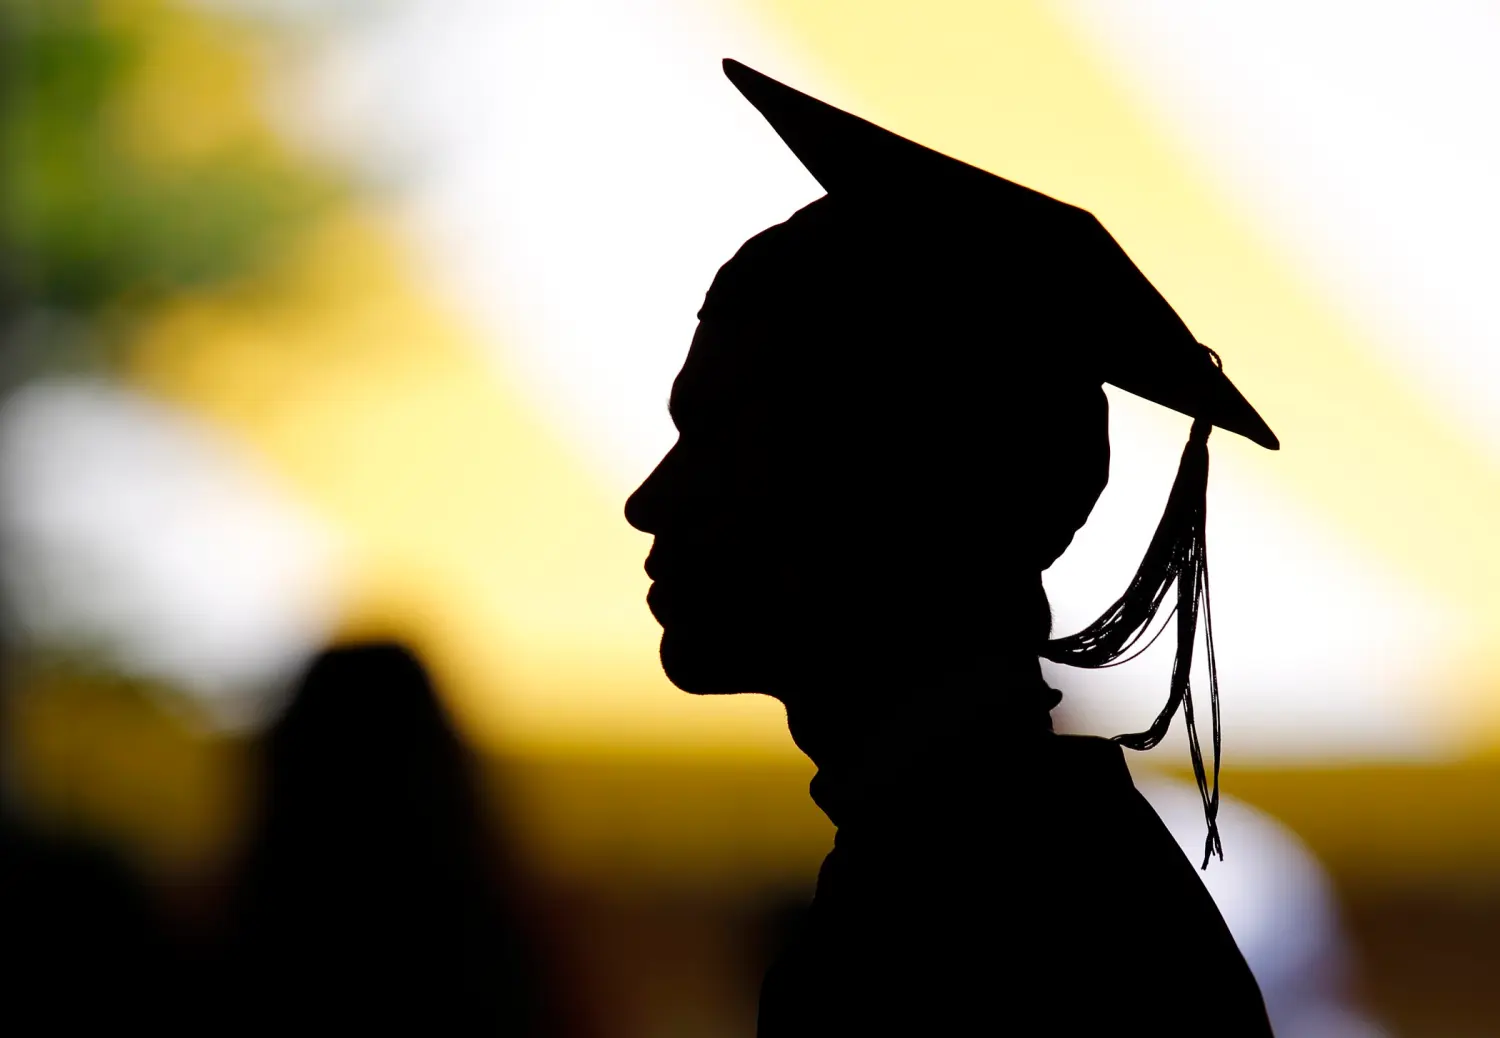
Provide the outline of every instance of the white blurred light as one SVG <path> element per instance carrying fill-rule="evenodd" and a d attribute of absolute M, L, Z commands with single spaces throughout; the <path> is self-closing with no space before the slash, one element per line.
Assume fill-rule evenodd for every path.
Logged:
<path fill-rule="evenodd" d="M 1260 985 L 1277 1038 L 1378 1038 L 1385 1033 L 1350 1000 L 1352 964 L 1333 889 L 1321 865 L 1291 831 L 1268 816 L 1227 796 L 1221 803 L 1219 821 L 1224 847 L 1224 860 L 1214 859 L 1200 875 Z M 1195 787 L 1158 777 L 1137 775 L 1137 787 L 1160 817 L 1187 857 L 1196 864 L 1201 861 L 1205 828 L 1201 800 Z"/>
<path fill-rule="evenodd" d="M 1500 456 L 1500 308 L 1493 303 L 1500 272 L 1500 134 L 1493 131 L 1500 97 L 1500 8 L 1484 0 L 1435 0 L 1422 4 L 1280 0 L 1203 3 L 1199 0 L 1070 0 L 1059 8 L 1138 87 L 1152 112 L 1166 118 L 1188 148 L 1210 161 L 1217 179 L 1249 209 L 1255 225 L 1304 262 L 1304 269 L 1407 377 L 1437 399 L 1440 409 L 1478 432 Z"/>
<path fill-rule="evenodd" d="M 328 636 L 334 617 L 334 565 L 330 542 L 318 526 L 299 512 L 241 456 L 203 426 L 159 403 L 98 382 L 48 381 L 21 388 L 0 410 L 0 535 L 11 609 L 25 636 L 51 648 L 86 653 L 130 675 L 158 681 L 193 696 L 211 724 L 239 726 L 261 720 L 288 677 Z"/>
<path fill-rule="evenodd" d="M 319 135 L 347 141 L 401 171 L 402 191 L 430 269 L 484 325 L 565 432 L 622 492 L 640 480 L 674 439 L 664 403 L 693 331 L 696 312 L 713 274 L 745 239 L 819 196 L 823 192 L 721 74 L 720 59 L 739 56 L 807 85 L 814 77 L 787 67 L 786 47 L 770 47 L 727 3 L 696 4 L 678 0 L 569 0 L 497 4 L 479 0 L 402 5 L 398 14 L 341 43 L 321 78 Z"/>

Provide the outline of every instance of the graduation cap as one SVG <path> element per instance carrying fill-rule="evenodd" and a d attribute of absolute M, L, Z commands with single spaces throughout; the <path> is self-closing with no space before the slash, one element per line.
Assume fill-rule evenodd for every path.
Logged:
<path fill-rule="evenodd" d="M 972 223 L 1024 224 L 1026 237 L 1046 236 L 1052 249 L 1073 256 L 1075 279 L 1089 286 L 1092 307 L 1129 335 L 1113 338 L 1085 359 L 1103 382 L 1240 435 L 1268 449 L 1278 449 L 1278 438 L 1224 374 L 1211 352 L 1198 343 L 1181 319 L 1098 220 L 1089 212 L 925 147 L 785 85 L 729 58 L 722 63 L 727 77 L 760 112 L 831 198 L 879 199 L 896 208 L 904 199 L 930 197 L 959 198 Z"/>
<path fill-rule="evenodd" d="M 1218 690 L 1209 605 L 1206 553 L 1207 438 L 1215 425 L 1272 450 L 1280 448 L 1276 435 L 1225 375 L 1217 355 L 1197 341 L 1185 324 L 1097 219 L 1088 212 L 925 147 L 789 87 L 732 60 L 724 60 L 724 71 L 833 199 L 859 200 L 878 210 L 922 209 L 929 220 L 952 219 L 954 236 L 989 234 L 1066 260 L 1067 291 L 1085 294 L 1091 332 L 1069 343 L 1069 368 L 1194 418 L 1194 424 L 1163 516 L 1129 589 L 1092 624 L 1073 635 L 1048 641 L 1042 655 L 1058 663 L 1091 668 L 1112 665 L 1140 652 L 1162 606 L 1171 597 L 1178 645 L 1167 702 L 1149 729 L 1114 738 L 1128 748 L 1148 749 L 1163 738 L 1180 708 L 1185 718 L 1195 773 L 1209 826 L 1203 865 L 1212 853 L 1222 854 L 1217 825 L 1220 736 Z M 1214 757 L 1211 784 L 1202 759 L 1189 677 L 1200 614 L 1206 638 Z"/>

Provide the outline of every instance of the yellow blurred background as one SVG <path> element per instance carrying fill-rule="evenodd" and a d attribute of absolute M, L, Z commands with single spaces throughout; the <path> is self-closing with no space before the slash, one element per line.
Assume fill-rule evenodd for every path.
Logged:
<path fill-rule="evenodd" d="M 1499 96 L 1500 15 L 1460 5 L 1244 4 L 835 0 L 517 0 L 508 4 L 264 0 L 5 1 L 4 311 L 9 403 L 0 418 L 0 480 L 14 651 L 4 730 L 7 783 L 26 814 L 112 844 L 168 894 L 230 871 L 256 807 L 257 739 L 310 655 L 330 642 L 394 637 L 418 650 L 494 780 L 493 800 L 538 872 L 588 895 L 593 921 L 577 925 L 602 991 L 637 990 L 616 1034 L 747 1033 L 733 922 L 754 899 L 806 888 L 830 838 L 774 702 L 758 697 L 690 700 L 660 676 L 641 563 L 649 544 L 621 520 L 622 500 L 671 440 L 663 403 L 704 287 L 741 240 L 817 196 L 816 187 L 717 72 L 730 55 L 918 141 L 1096 212 L 1282 437 L 1279 454 L 1216 437 L 1211 533 L 1224 681 L 1227 791 L 1280 821 L 1332 877 L 1375 1015 L 1391 1033 L 1456 1035 L 1500 1032 L 1500 1002 L 1474 978 L 1500 963 L 1500 539 L 1500 392 L 1496 372 L 1500 143 L 1478 136 Z M 1061 627 L 1087 622 L 1124 584 L 1159 512 L 1184 429 L 1175 417 L 1114 394 L 1115 479 L 1090 524 L 1047 581 Z M 1163 657 L 1151 654 L 1124 672 L 1055 675 L 1069 726 L 1108 735 L 1149 714 L 1166 681 Z M 1145 761 L 1172 772 L 1181 758 L 1169 745 Z"/>

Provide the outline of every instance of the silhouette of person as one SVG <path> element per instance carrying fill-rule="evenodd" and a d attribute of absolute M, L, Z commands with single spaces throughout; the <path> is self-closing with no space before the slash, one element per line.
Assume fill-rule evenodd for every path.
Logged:
<path fill-rule="evenodd" d="M 1217 851 L 1217 691 L 1213 697 L 1214 782 L 1203 771 L 1188 677 L 1199 618 L 1207 619 L 1204 519 L 1208 432 L 1215 424 L 1275 449 L 1276 437 L 1091 214 L 924 148 L 727 60 L 726 71 L 828 193 L 745 243 L 714 278 L 669 405 L 680 439 L 626 504 L 628 522 L 656 538 L 646 564 L 666 675 L 690 694 L 767 693 L 784 703 L 792 739 L 819 766 L 810 793 L 838 828 L 802 931 L 767 972 L 760 999 L 759 1035 L 1211 1033 L 1269 1035 L 1262 998 L 1240 952 L 1190 863 L 1132 784 L 1119 747 L 1155 744 L 1180 709 L 1186 715 L 1209 831 L 1206 852 Z M 1164 516 L 1131 587 L 1093 626 L 1055 641 L 1041 577 L 1084 522 L 1109 477 L 1107 382 L 1196 418 Z M 1166 707 L 1149 730 L 1111 740 L 1053 735 L 1049 712 L 1061 697 L 1042 681 L 1039 657 L 1090 667 L 1122 659 L 1170 600 L 1179 651 Z"/>
<path fill-rule="evenodd" d="M 377 643 L 329 649 L 314 662 L 268 739 L 264 804 L 239 896 L 229 961 L 230 986 L 242 989 L 230 1014 L 243 1033 L 414 1034 L 474 1034 L 533 1035 L 552 1033 L 541 964 L 520 914 L 516 890 L 496 886 L 497 864 L 478 807 L 470 762 L 416 657 L 397 644 Z"/>
<path fill-rule="evenodd" d="M 25 795 L 8 785 L 14 776 L 4 755 L 15 749 L 14 737 L 7 730 L 15 687 L 14 640 L 0 630 L 0 954 L 6 966 L 0 1006 L 0 1034 L 96 1034 L 114 1030 L 174 1033 L 172 1007 L 160 992 L 177 964 L 152 892 L 141 873 L 104 841 L 91 839 L 26 804 Z"/>
<path fill-rule="evenodd" d="M 12 1034 L 92 1034 L 120 1028 L 160 1033 L 173 1022 L 160 993 L 173 964 L 155 907 L 137 877 L 105 849 L 48 834 L 0 810 L 0 936 L 7 961 L 4 999 L 0 1006 L 0 1029 Z"/>

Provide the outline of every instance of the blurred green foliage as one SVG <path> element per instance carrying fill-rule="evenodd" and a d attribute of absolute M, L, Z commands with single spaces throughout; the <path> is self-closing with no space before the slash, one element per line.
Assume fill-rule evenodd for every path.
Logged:
<path fill-rule="evenodd" d="M 203 154 L 154 156 L 122 126 L 118 111 L 153 48 L 162 49 L 152 33 L 180 19 L 211 17 L 170 2 L 111 4 L 90 0 L 0 0 L 0 340 L 24 326 L 84 323 L 106 354 L 132 319 L 170 295 L 213 288 L 261 269 L 287 237 L 338 191 L 332 177 L 257 138 L 231 135 Z M 185 80 L 175 88 L 193 92 L 199 85 Z"/>

